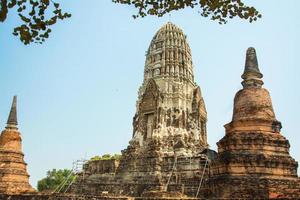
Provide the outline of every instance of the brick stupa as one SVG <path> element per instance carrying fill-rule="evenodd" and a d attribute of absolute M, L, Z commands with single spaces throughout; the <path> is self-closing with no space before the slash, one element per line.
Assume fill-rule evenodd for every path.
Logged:
<path fill-rule="evenodd" d="M 14 95 L 13 101 L 6 128 L 2 132 L 0 138 L 0 194 L 12 194 L 31 193 L 35 191 L 29 183 L 29 176 L 26 169 L 27 164 L 24 161 L 24 155 L 22 151 L 22 143 L 21 135 L 17 127 L 18 123 L 17 122 L 17 99 Z"/>
<path fill-rule="evenodd" d="M 218 147 L 218 156 L 211 168 L 211 173 L 212 177 L 210 180 L 213 184 L 212 193 L 218 198 L 262 198 L 266 199 L 273 198 L 298 198 L 300 195 L 300 183 L 297 174 L 298 163 L 290 156 L 289 151 L 290 145 L 288 140 L 280 133 L 281 129 L 281 124 L 276 118 L 274 112 L 270 95 L 267 89 L 262 88 L 263 83 L 262 78 L 263 76 L 259 69 L 255 49 L 250 47 L 247 51 L 245 69 L 242 78 L 243 89 L 237 92 L 234 101 L 234 105 L 232 121 L 225 125 L 226 135 L 217 143 Z"/>

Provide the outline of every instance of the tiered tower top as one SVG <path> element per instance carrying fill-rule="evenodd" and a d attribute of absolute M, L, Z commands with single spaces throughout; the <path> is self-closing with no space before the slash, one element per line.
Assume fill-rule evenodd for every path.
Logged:
<path fill-rule="evenodd" d="M 146 55 L 145 72 L 145 81 L 150 78 L 163 77 L 176 77 L 178 78 L 189 79 L 192 83 L 194 79 L 193 66 L 191 52 L 190 48 L 186 39 L 186 36 L 180 28 L 170 22 L 168 22 L 159 29 L 153 38 L 149 47 Z"/>

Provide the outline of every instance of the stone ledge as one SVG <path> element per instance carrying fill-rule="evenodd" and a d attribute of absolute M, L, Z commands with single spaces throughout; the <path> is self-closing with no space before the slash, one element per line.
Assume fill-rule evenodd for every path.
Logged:
<path fill-rule="evenodd" d="M 174 197 L 123 197 L 107 196 L 103 196 L 83 195 L 79 195 L 67 194 L 63 195 L 57 194 L 30 194 L 10 195 L 0 194 L 0 199 L 3 200 L 202 200 L 198 198 L 190 198 L 178 197 L 180 198 Z"/>
<path fill-rule="evenodd" d="M 56 195 L 42 194 L 30 194 L 10 195 L 0 194 L 0 199 L 3 200 L 202 200 L 204 199 L 196 198 L 190 198 L 162 197 L 115 197 L 103 196 L 83 195 L 73 195 L 69 194 L 63 195 L 54 194 Z M 269 199 L 270 200 L 274 199 L 281 200 L 296 199 L 294 198 L 261 198 L 261 200 L 265 200 Z M 247 198 L 230 198 L 230 200 L 247 200 Z M 229 199 L 221 198 L 211 198 L 211 200 L 227 200 Z"/>

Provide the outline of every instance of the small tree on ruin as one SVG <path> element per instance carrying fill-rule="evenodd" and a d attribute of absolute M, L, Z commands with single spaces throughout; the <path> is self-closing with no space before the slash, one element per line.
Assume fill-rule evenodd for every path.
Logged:
<path fill-rule="evenodd" d="M 38 181 L 37 187 L 38 191 L 43 192 L 54 192 L 56 189 L 61 187 L 61 191 L 65 191 L 67 188 L 75 178 L 75 175 L 71 170 L 67 169 L 59 169 L 61 170 L 52 169 L 51 171 L 49 170 L 46 177 Z M 65 184 L 62 183 L 66 182 L 65 183 Z"/>

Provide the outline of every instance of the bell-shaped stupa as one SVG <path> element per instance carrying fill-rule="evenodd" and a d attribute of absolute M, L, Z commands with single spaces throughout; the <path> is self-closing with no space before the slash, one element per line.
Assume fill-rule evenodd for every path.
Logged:
<path fill-rule="evenodd" d="M 212 163 L 211 170 L 211 181 L 213 184 L 213 194 L 218 198 L 262 198 L 266 199 L 273 198 L 286 198 L 299 197 L 300 193 L 300 183 L 297 174 L 298 163 L 290 156 L 289 151 L 290 145 L 287 139 L 281 133 L 281 124 L 276 118 L 274 112 L 270 95 L 267 89 L 262 88 L 263 83 L 262 78 L 263 76 L 259 69 L 255 49 L 251 47 L 247 51 L 245 69 L 242 78 L 243 89 L 239 90 L 234 99 L 234 104 L 232 121 L 225 125 L 226 135 L 217 143 L 218 147 L 218 155 L 216 160 Z"/>

